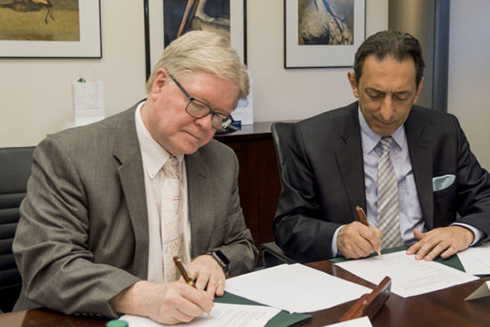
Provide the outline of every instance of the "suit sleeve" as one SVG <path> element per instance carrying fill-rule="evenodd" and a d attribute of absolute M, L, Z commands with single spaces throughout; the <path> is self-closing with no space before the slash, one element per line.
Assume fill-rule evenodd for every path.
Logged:
<path fill-rule="evenodd" d="M 308 141 L 304 140 L 300 129 L 297 124 L 293 129 L 293 134 L 290 147 L 290 151 L 281 170 L 281 181 L 282 187 L 278 207 L 274 221 L 274 233 L 277 244 L 283 249 L 286 255 L 299 262 L 309 262 L 328 259 L 332 256 L 332 240 L 336 230 L 342 224 L 332 222 L 323 214 L 316 185 L 315 174 L 311 165 L 305 145 Z"/>
<path fill-rule="evenodd" d="M 258 251 L 254 244 L 250 230 L 247 228 L 241 207 L 238 189 L 238 176 L 239 170 L 238 161 L 235 155 L 233 153 L 234 172 L 233 185 L 229 205 L 229 212 L 227 220 L 229 222 L 225 238 L 222 245 L 218 248 L 230 259 L 230 268 L 229 275 L 233 276 L 249 272 L 255 268 Z"/>
<path fill-rule="evenodd" d="M 94 256 L 90 248 L 89 234 L 91 225 L 88 210 L 88 202 L 84 187 L 69 154 L 57 140 L 49 138 L 42 142 L 34 152 L 32 173 L 28 183 L 28 193 L 20 208 L 21 216 L 13 245 L 13 250 L 23 281 L 23 289 L 16 309 L 24 309 L 36 306 L 46 307 L 68 314 L 92 314 L 115 318 L 118 314 L 113 311 L 108 302 L 112 297 L 133 284 L 139 279 L 127 272 L 109 265 L 94 262 Z M 96 242 L 107 242 L 111 241 L 101 239 Z"/>
<path fill-rule="evenodd" d="M 455 127 L 457 131 L 458 141 L 457 174 L 457 205 L 458 211 L 461 217 L 457 222 L 468 224 L 484 232 L 487 239 L 490 235 L 490 176 L 486 170 L 482 168 L 473 153 L 471 152 L 469 143 L 465 135 L 456 118 L 454 118 Z"/>
<path fill-rule="evenodd" d="M 240 202 L 238 183 L 239 166 L 237 157 L 232 149 L 213 140 L 208 146 L 203 147 L 202 155 L 206 164 L 204 169 L 209 169 L 209 175 L 214 177 L 208 179 L 210 184 L 193 184 L 197 192 L 196 197 L 200 194 L 199 201 L 203 201 L 204 196 L 211 202 L 196 212 L 196 202 L 192 214 L 199 216 L 200 220 L 207 221 L 206 226 L 200 225 L 200 227 L 193 226 L 192 230 L 195 255 L 199 255 L 211 250 L 220 250 L 230 261 L 230 277 L 252 271 L 255 267 L 258 254 L 250 231 L 246 225 Z M 208 193 L 212 192 L 212 196 L 202 194 L 203 190 Z M 209 233 L 209 243 L 205 240 Z"/>

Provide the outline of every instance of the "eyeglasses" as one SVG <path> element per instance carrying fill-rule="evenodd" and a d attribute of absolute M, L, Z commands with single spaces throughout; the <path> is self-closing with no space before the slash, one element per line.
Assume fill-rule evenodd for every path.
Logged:
<path fill-rule="evenodd" d="M 189 100 L 186 106 L 186 112 L 191 116 L 197 119 L 203 118 L 211 114 L 212 116 L 212 127 L 218 130 L 226 129 L 233 121 L 233 118 L 229 115 L 228 115 L 214 111 L 209 105 L 201 101 L 196 99 L 189 94 L 183 87 L 173 76 L 169 74 L 170 77 L 174 82 L 187 97 Z"/>

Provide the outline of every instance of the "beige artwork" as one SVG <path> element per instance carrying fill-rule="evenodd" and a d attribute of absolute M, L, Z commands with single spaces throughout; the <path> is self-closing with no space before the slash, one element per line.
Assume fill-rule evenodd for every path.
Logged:
<path fill-rule="evenodd" d="M 80 41 L 79 6 L 79 0 L 0 0 L 0 40 L 45 41 Z"/>

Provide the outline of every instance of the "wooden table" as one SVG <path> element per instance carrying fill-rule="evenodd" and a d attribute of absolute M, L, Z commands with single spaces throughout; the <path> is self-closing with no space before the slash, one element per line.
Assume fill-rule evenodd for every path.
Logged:
<path fill-rule="evenodd" d="M 480 286 L 483 281 L 489 281 L 490 277 L 485 277 L 480 280 L 431 293 L 404 299 L 394 294 L 391 295 L 386 304 L 372 321 L 373 327 L 384 326 L 409 327 L 418 326 L 465 327 L 490 326 L 490 297 L 467 302 L 463 299 Z M 52 326 L 63 327 L 84 326 L 91 327 L 104 327 L 107 320 L 101 320 L 67 316 L 44 310 L 37 309 L 0 315 L 0 326 L 11 327 L 42 327 Z M 313 319 L 302 326 L 308 327 L 313 326 L 323 326 L 337 322 L 340 317 L 350 306 L 354 302 L 349 302 L 330 309 L 313 313 Z M 350 281 L 354 282 L 373 288 L 372 284 L 334 265 L 328 260 L 309 264 L 309 266 Z"/>
<path fill-rule="evenodd" d="M 430 293 L 408 298 L 403 298 L 392 293 L 384 307 L 372 321 L 374 327 L 382 326 L 411 327 L 418 326 L 465 327 L 490 326 L 490 297 L 467 302 L 463 300 L 484 282 L 490 280 L 488 276 L 477 281 Z M 349 302 L 330 309 L 313 313 L 313 319 L 303 326 L 322 326 L 335 323 L 350 306 L 354 302 Z M 376 286 L 334 265 L 329 261 L 316 262 L 307 265 L 336 276 L 371 288 Z"/>

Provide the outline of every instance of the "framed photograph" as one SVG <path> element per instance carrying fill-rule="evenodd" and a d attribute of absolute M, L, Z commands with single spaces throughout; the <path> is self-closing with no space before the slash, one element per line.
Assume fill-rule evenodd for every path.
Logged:
<path fill-rule="evenodd" d="M 102 58 L 101 33 L 100 0 L 0 0 L 0 57 L 25 58 Z"/>
<path fill-rule="evenodd" d="M 210 30 L 218 33 L 222 33 L 230 38 L 231 45 L 238 53 L 246 65 L 246 0 L 145 0 L 145 30 L 146 52 L 146 74 L 148 79 L 153 67 L 160 57 L 164 48 L 179 36 L 190 30 Z"/>
<path fill-rule="evenodd" d="M 353 65 L 355 52 L 365 38 L 365 0 L 284 0 L 284 68 L 291 68 L 349 67 Z"/>

